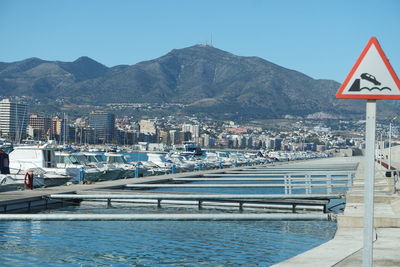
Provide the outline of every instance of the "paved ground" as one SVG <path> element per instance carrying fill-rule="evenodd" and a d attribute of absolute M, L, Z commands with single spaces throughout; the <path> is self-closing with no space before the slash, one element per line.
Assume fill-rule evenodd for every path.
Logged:
<path fill-rule="evenodd" d="M 346 197 L 346 207 L 344 213 L 338 216 L 338 229 L 333 239 L 315 248 L 281 263 L 274 265 L 275 267 L 294 266 L 298 267 L 305 266 L 338 266 L 343 267 L 362 266 L 363 206 L 363 164 L 359 164 L 353 189 L 349 191 Z M 389 178 L 385 177 L 385 172 L 380 166 L 376 166 L 374 209 L 374 219 L 375 235 L 376 239 L 373 246 L 374 250 L 373 262 L 374 266 L 400 266 L 400 195 L 396 192 L 393 178 Z"/>

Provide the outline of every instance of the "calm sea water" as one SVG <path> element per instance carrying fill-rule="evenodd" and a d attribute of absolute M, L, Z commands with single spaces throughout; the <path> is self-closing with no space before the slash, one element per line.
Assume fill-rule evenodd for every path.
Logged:
<path fill-rule="evenodd" d="M 334 233 L 336 226 L 334 222 L 306 221 L 211 222 L 65 222 L 0 222 L 0 266 L 25 266 L 29 264 L 36 266 L 268 266 L 298 254 L 331 239 Z M 199 212 L 191 208 L 164 208 L 132 206 L 122 206 L 112 209 L 104 209 L 104 203 L 100 204 L 89 202 L 78 207 L 71 207 L 49 212 L 110 213 L 142 213 Z"/>
<path fill-rule="evenodd" d="M 331 239 L 336 229 L 336 223 L 323 221 L 279 221 L 179 222 L 159 222 L 155 221 L 143 222 L 45 222 L 36 221 L 32 222 L 0 222 L 0 266 L 24 266 L 28 265 L 39 266 L 267 266 L 280 262 L 317 246 Z M 79 206 L 72 206 L 51 210 L 40 211 L 44 213 L 186 213 L 238 212 L 237 208 L 230 210 L 204 209 L 199 211 L 195 206 L 170 206 L 162 205 L 161 209 L 153 205 L 114 203 L 112 208 L 107 208 L 104 202 L 84 202 Z M 276 194 L 283 193 L 283 189 L 267 188 L 258 189 L 155 189 L 159 191 L 169 191 L 223 193 L 247 193 Z M 244 209 L 244 212 L 259 212 Z"/>

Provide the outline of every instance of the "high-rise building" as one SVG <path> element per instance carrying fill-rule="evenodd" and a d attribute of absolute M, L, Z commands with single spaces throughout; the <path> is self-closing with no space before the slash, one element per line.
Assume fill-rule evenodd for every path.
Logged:
<path fill-rule="evenodd" d="M 271 138 L 270 137 L 269 142 L 268 148 L 275 150 L 273 151 L 278 151 L 282 149 L 282 139 L 280 138 Z"/>
<path fill-rule="evenodd" d="M 182 132 L 184 133 L 190 133 L 190 134 L 190 138 L 196 142 L 197 143 L 199 143 L 200 131 L 200 126 L 198 125 L 187 124 L 183 124 L 182 127 Z M 185 135 L 188 136 L 189 136 L 188 134 Z M 187 141 L 189 140 L 184 140 Z"/>
<path fill-rule="evenodd" d="M 202 141 L 200 145 L 204 146 L 205 147 L 210 147 L 210 135 L 208 134 L 202 134 Z"/>
<path fill-rule="evenodd" d="M 176 130 L 170 130 L 169 133 L 170 138 L 171 142 L 172 145 L 181 143 L 180 136 L 180 131 L 175 129 Z"/>
<path fill-rule="evenodd" d="M 52 122 L 51 118 L 46 117 L 38 114 L 31 114 L 29 118 L 29 125 L 35 130 L 36 130 L 42 134 L 44 134 L 48 133 L 51 128 Z"/>
<path fill-rule="evenodd" d="M 192 137 L 195 138 L 195 139 L 200 137 L 200 126 L 198 125 L 192 125 L 191 129 Z"/>
<path fill-rule="evenodd" d="M 90 113 L 89 119 L 89 123 L 90 127 L 94 128 L 95 132 L 96 139 L 101 143 L 109 143 L 113 141 L 115 133 L 115 115 L 107 112 L 105 111 L 94 111 Z"/>
<path fill-rule="evenodd" d="M 191 132 L 180 132 L 180 139 L 182 142 L 186 141 L 190 141 L 192 140 L 192 136 Z"/>
<path fill-rule="evenodd" d="M 191 124 L 182 124 L 182 132 L 191 132 L 192 126 Z"/>
<path fill-rule="evenodd" d="M 57 116 L 56 116 L 51 119 L 52 121 L 51 125 L 50 138 L 52 140 L 56 140 L 61 141 L 61 139 L 65 140 L 63 139 L 66 139 L 61 137 L 66 135 L 63 135 L 63 130 L 64 120 L 61 118 Z"/>
<path fill-rule="evenodd" d="M 27 105 L 11 101 L 8 99 L 3 99 L 0 103 L 0 127 L 1 135 L 9 138 L 14 141 L 18 142 L 26 135 L 28 118 L 27 109 Z"/>
<path fill-rule="evenodd" d="M 159 142 L 167 145 L 170 145 L 171 143 L 169 132 L 169 131 L 164 130 L 160 130 L 159 133 Z"/>

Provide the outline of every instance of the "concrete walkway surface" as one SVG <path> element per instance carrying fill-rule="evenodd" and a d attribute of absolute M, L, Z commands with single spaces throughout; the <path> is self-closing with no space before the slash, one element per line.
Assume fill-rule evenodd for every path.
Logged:
<path fill-rule="evenodd" d="M 346 195 L 346 206 L 343 214 L 338 215 L 337 227 L 337 231 L 333 239 L 319 246 L 285 261 L 274 265 L 275 267 L 294 266 L 298 267 L 305 266 L 336 266 L 345 267 L 362 266 L 363 228 L 363 215 L 364 209 L 363 188 L 364 184 L 363 177 L 364 168 L 361 162 L 358 167 L 353 187 Z M 396 267 L 400 267 L 400 196 L 396 188 L 398 185 L 393 177 L 386 177 L 386 170 L 383 170 L 381 166 L 376 166 L 374 205 L 374 216 L 375 238 L 373 246 L 373 263 L 376 267 L 380 266 L 384 267 L 389 266 Z"/>

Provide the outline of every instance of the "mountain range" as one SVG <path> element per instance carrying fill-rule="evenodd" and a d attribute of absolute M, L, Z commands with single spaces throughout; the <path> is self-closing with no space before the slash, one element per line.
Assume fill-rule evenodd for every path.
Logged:
<path fill-rule="evenodd" d="M 53 103 L 58 99 L 63 99 L 64 104 L 78 103 L 84 105 L 103 105 L 111 103 L 185 103 L 184 113 L 203 113 L 217 118 L 222 114 L 249 119 L 258 118 L 281 118 L 286 115 L 306 117 L 315 114 L 329 114 L 333 116 L 361 116 L 364 111 L 364 101 L 335 99 L 335 94 L 340 84 L 332 80 L 314 79 L 297 71 L 285 68 L 258 57 L 245 57 L 235 55 L 208 45 L 196 45 L 181 49 L 176 49 L 156 59 L 142 62 L 132 65 L 122 65 L 108 67 L 88 57 L 81 57 L 72 62 L 50 61 L 34 58 L 10 63 L 0 62 L 0 96 L 28 96 L 40 99 L 45 103 Z"/>

